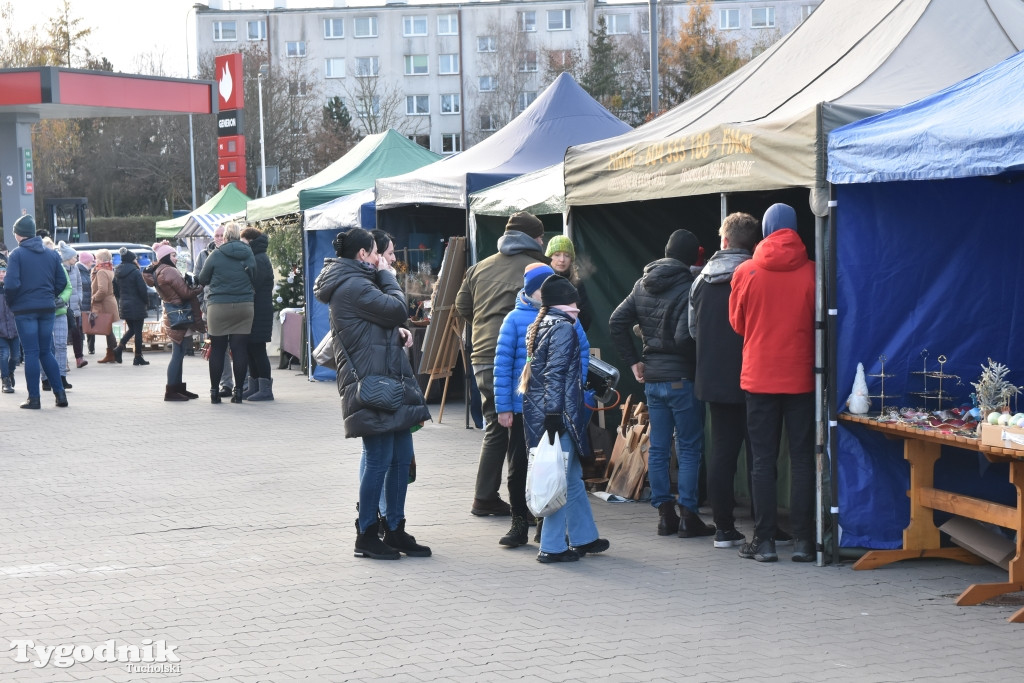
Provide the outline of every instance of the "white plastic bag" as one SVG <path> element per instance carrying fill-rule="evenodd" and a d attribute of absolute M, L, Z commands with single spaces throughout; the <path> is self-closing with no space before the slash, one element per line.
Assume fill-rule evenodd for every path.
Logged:
<path fill-rule="evenodd" d="M 566 475 L 569 454 L 562 450 L 560 442 L 556 434 L 553 445 L 548 434 L 542 435 L 539 445 L 530 449 L 526 488 L 527 505 L 533 514 L 539 517 L 545 517 L 555 512 L 565 505 L 567 498 L 567 480 Z"/>

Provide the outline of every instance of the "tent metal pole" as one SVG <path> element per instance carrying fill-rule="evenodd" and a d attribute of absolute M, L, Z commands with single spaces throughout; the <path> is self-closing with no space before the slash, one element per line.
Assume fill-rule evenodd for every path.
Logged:
<path fill-rule="evenodd" d="M 839 510 L 837 474 L 838 468 L 835 463 L 838 456 L 837 391 L 837 288 L 837 228 L 836 224 L 838 203 L 834 196 L 834 186 L 829 184 L 828 242 L 827 327 L 828 394 L 827 398 L 828 418 L 828 451 L 830 468 L 831 500 L 830 516 L 833 537 L 832 550 L 832 561 L 836 566 L 839 562 Z"/>
<path fill-rule="evenodd" d="M 823 488 L 824 484 L 825 448 L 823 413 L 824 397 L 823 375 L 824 369 L 824 287 L 824 218 L 815 215 L 815 278 L 816 282 L 815 311 L 815 415 L 816 434 L 815 455 L 816 476 L 815 481 L 815 501 L 816 566 L 824 566 Z"/>
<path fill-rule="evenodd" d="M 313 372 L 312 349 L 314 345 L 312 338 L 312 323 L 309 304 L 310 298 L 310 284 L 308 278 L 309 269 L 307 261 L 310 252 L 307 232 L 305 228 L 305 212 L 301 212 L 302 217 L 299 228 L 301 232 L 303 281 L 305 306 L 304 325 L 306 329 L 306 342 L 304 350 L 307 356 L 307 381 L 311 382 L 315 381 L 312 376 Z"/>

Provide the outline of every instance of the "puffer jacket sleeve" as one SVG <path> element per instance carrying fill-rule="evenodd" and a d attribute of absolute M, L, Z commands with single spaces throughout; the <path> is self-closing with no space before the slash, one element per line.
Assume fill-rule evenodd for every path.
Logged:
<path fill-rule="evenodd" d="M 576 411 L 566 411 L 566 396 L 573 395 L 572 386 L 575 373 L 571 372 L 570 365 L 578 362 L 578 339 L 572 326 L 565 324 L 556 324 L 551 331 L 547 346 L 547 356 L 544 362 L 544 388 L 541 404 L 546 415 Z"/>
<path fill-rule="evenodd" d="M 494 361 L 494 396 L 496 413 L 515 412 L 516 402 L 514 396 L 519 379 L 515 377 L 516 355 L 520 340 L 515 321 L 515 311 L 511 311 L 504 319 L 499 332 Z"/>
<path fill-rule="evenodd" d="M 361 318 L 385 328 L 392 328 L 403 324 L 408 318 L 408 309 L 405 297 L 394 275 L 387 271 L 377 271 L 375 278 L 377 286 L 368 281 L 359 289 L 355 304 Z"/>
<path fill-rule="evenodd" d="M 574 328 L 576 332 L 579 344 L 581 371 L 581 385 L 585 385 L 587 379 L 589 366 L 590 350 L 589 341 L 581 321 L 577 320 L 574 324 Z"/>
<path fill-rule="evenodd" d="M 455 303 L 455 307 L 460 316 L 466 321 L 471 323 L 473 319 L 474 300 L 471 282 L 475 273 L 476 266 L 474 265 L 468 271 L 457 293 Z"/>
<path fill-rule="evenodd" d="M 633 291 L 623 300 L 611 315 L 609 321 L 609 331 L 614 346 L 619 355 L 627 366 L 631 366 L 639 362 L 640 358 L 637 353 L 632 337 L 632 327 L 638 320 L 635 299 L 635 286 Z"/>

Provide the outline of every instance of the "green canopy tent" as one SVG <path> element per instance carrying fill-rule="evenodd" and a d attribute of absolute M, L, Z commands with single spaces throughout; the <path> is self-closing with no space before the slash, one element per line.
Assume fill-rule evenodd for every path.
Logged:
<path fill-rule="evenodd" d="M 298 182 L 290 188 L 267 197 L 249 201 L 246 210 L 246 219 L 249 223 L 280 217 L 326 203 L 339 197 L 352 194 L 374 186 L 376 179 L 400 175 L 438 160 L 442 157 L 426 149 L 393 130 L 384 133 L 369 135 L 342 157 L 318 173 Z"/>
<path fill-rule="evenodd" d="M 195 215 L 218 214 L 233 214 L 245 210 L 250 198 L 239 190 L 234 183 L 229 183 L 224 188 L 205 203 L 186 215 L 156 223 L 156 240 L 175 238 L 191 217 Z"/>

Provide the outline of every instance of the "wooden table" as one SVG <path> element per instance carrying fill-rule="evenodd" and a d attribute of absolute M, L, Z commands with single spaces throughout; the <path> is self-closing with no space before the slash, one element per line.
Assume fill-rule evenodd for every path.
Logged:
<path fill-rule="evenodd" d="M 953 435 L 897 423 L 880 423 L 872 419 L 845 414 L 838 417 L 842 421 L 862 424 L 889 437 L 904 440 L 904 457 L 910 464 L 910 522 L 903 532 L 903 549 L 869 551 L 853 565 L 854 570 L 868 570 L 906 559 L 925 558 L 945 558 L 972 564 L 981 564 L 985 561 L 963 548 L 941 548 L 938 528 L 934 524 L 932 511 L 938 510 L 1016 530 L 1016 554 L 1009 564 L 1009 580 L 1004 582 L 970 585 L 956 600 L 956 605 L 976 605 L 1003 594 L 1024 591 L 1024 501 L 1021 494 L 1024 489 L 1024 451 L 985 446 L 977 439 Z M 934 465 L 940 456 L 943 445 L 979 452 L 991 462 L 1009 462 L 1009 481 L 1014 485 L 1017 496 L 1017 506 L 1009 506 L 934 488 Z M 1009 618 L 1009 622 L 1024 623 L 1024 607 Z"/>

